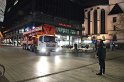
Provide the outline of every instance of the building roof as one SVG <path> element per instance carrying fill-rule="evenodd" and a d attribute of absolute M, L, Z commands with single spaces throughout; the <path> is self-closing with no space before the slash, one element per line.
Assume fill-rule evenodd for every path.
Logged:
<path fill-rule="evenodd" d="M 117 4 L 115 4 L 115 5 L 109 13 L 108 15 L 113 15 L 117 14 L 124 13 L 120 6 Z"/>

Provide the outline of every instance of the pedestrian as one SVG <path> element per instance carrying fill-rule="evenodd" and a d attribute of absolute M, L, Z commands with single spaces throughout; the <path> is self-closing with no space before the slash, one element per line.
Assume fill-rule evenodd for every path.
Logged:
<path fill-rule="evenodd" d="M 112 45 L 113 45 L 112 51 L 116 50 L 115 49 L 115 44 L 114 41 Z"/>
<path fill-rule="evenodd" d="M 96 39 L 95 46 L 95 51 L 97 51 L 97 41 Z"/>
<path fill-rule="evenodd" d="M 75 42 L 74 47 L 74 49 L 77 50 L 77 44 Z"/>
<path fill-rule="evenodd" d="M 99 45 L 98 43 L 97 55 L 99 63 L 99 67 L 100 69 L 98 73 L 96 73 L 96 75 L 100 75 L 105 74 L 105 62 L 106 52 L 106 48 L 104 42 L 103 44 L 103 40 L 100 40 Z"/>
<path fill-rule="evenodd" d="M 86 48 L 85 50 L 86 54 L 89 47 L 88 43 L 87 45 L 86 43 L 85 48 Z"/>
<path fill-rule="evenodd" d="M 110 48 L 113 52 L 113 41 L 111 39 L 110 44 Z"/>
<path fill-rule="evenodd" d="M 14 47 L 16 43 L 14 40 Z"/>

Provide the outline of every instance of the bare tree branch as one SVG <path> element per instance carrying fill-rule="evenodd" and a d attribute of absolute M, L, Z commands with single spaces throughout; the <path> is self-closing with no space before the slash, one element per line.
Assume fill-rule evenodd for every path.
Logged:
<path fill-rule="evenodd" d="M 120 13 L 117 21 L 118 22 L 116 22 L 112 25 L 115 26 L 116 30 L 115 29 L 116 33 L 123 32 L 124 32 L 124 13 L 121 14 Z"/>

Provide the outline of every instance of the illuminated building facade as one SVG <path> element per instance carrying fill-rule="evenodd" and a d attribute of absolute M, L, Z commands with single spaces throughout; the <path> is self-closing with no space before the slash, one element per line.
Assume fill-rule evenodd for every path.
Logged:
<path fill-rule="evenodd" d="M 124 0 L 109 0 L 109 5 L 98 5 L 94 6 L 84 9 L 85 16 L 84 19 L 84 29 L 85 27 L 84 35 L 88 35 L 88 39 L 92 39 L 94 36 L 94 39 L 104 39 L 105 41 L 105 43 L 109 43 L 111 40 L 115 42 L 116 43 L 124 43 L 124 32 L 120 32 L 121 29 L 122 31 L 124 27 L 122 26 L 121 28 L 117 29 L 116 30 L 117 26 L 114 24 L 117 23 L 120 19 L 121 18 L 120 15 L 123 14 L 124 8 Z"/>
<path fill-rule="evenodd" d="M 77 21 L 70 20 L 63 18 L 53 16 L 49 15 L 36 13 L 36 17 L 33 19 L 32 20 L 32 15 L 26 16 L 24 20 L 23 19 L 21 23 L 21 21 L 17 24 L 15 26 L 14 25 L 12 29 L 8 29 L 7 31 L 4 31 L 5 38 L 4 43 L 8 44 L 12 44 L 13 45 L 15 41 L 16 45 L 17 46 L 21 45 L 23 37 L 23 32 L 29 31 L 37 27 L 42 26 L 45 24 L 48 24 L 54 26 L 56 30 L 57 41 L 60 46 L 74 45 L 72 44 L 77 43 L 78 45 L 81 41 L 81 36 L 82 28 L 81 23 L 80 23 Z"/>

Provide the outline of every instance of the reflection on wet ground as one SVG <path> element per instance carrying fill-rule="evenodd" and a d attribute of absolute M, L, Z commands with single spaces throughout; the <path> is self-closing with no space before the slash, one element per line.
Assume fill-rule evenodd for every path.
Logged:
<path fill-rule="evenodd" d="M 57 53 L 51 52 L 50 56 L 44 56 L 27 51 L 17 47 L 3 47 L 1 48 L 0 49 L 0 62 L 6 67 L 6 71 L 5 76 L 8 80 L 8 81 L 13 82 L 19 81 L 20 82 L 28 81 L 29 82 L 66 82 L 87 82 L 87 80 L 89 80 L 88 82 L 95 77 L 94 74 L 94 72 L 98 72 L 97 71 L 98 66 L 97 59 L 95 56 L 95 52 L 91 53 L 77 53 L 71 52 L 73 53 L 67 53 L 59 52 Z M 105 75 L 109 75 L 109 76 L 115 73 L 116 72 L 112 72 L 117 68 L 121 69 L 121 73 L 119 69 L 119 76 L 124 76 L 122 73 L 123 71 L 122 67 L 118 67 L 121 66 L 123 64 L 123 60 L 116 60 L 119 57 L 123 57 L 123 55 L 118 53 L 123 53 L 123 51 L 116 51 L 117 54 L 114 53 L 116 52 L 108 52 L 107 59 L 112 60 L 112 63 L 110 60 L 107 64 L 108 65 L 107 70 L 112 70 L 113 71 Z M 87 75 L 91 77 L 91 79 L 86 78 Z M 67 80 L 63 79 L 59 79 L 62 78 L 67 78 Z M 69 75 L 72 73 L 74 73 L 74 75 Z M 44 80 L 45 78 L 46 77 L 49 79 Z M 56 80 L 53 78 L 57 77 L 57 79 Z M 52 79 L 51 81 L 47 81 L 50 79 Z M 115 57 L 115 61 L 113 61 L 113 60 Z M 84 79 L 80 78 L 83 77 L 84 77 Z M 108 81 L 106 82 L 110 82 L 112 81 Z M 108 66 L 110 65 L 111 67 Z M 116 64 L 116 68 L 115 66 Z M 82 73 L 83 72 L 85 73 Z M 60 76 L 62 77 L 59 77 Z M 77 77 L 78 76 L 80 77 Z"/>

